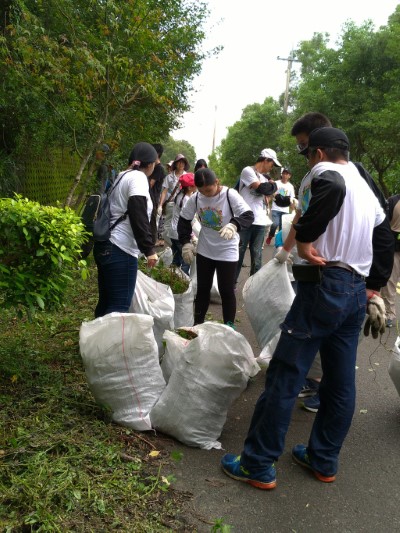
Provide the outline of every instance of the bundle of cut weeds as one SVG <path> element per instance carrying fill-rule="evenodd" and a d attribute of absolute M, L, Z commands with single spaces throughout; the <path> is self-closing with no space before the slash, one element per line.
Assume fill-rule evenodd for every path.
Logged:
<path fill-rule="evenodd" d="M 173 294 L 184 294 L 188 289 L 190 281 L 182 271 L 173 265 L 166 267 L 161 259 L 153 268 L 149 268 L 144 258 L 140 258 L 138 264 L 139 270 L 156 281 L 163 284 L 170 286 Z"/>

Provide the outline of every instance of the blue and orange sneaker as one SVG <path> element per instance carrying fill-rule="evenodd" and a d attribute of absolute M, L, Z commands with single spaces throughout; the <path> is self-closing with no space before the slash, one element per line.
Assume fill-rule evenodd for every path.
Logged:
<path fill-rule="evenodd" d="M 240 460 L 240 455 L 230 454 L 225 454 L 221 460 L 221 467 L 225 474 L 236 480 L 242 481 L 255 487 L 260 489 L 267 490 L 274 489 L 276 486 L 276 472 L 274 464 L 273 464 L 265 471 L 259 474 L 252 474 L 241 465 Z"/>
<path fill-rule="evenodd" d="M 301 444 L 297 444 L 292 450 L 292 457 L 296 462 L 312 471 L 317 479 L 325 483 L 330 483 L 335 481 L 336 477 L 335 475 L 330 476 L 326 476 L 315 470 L 313 468 L 311 465 L 306 446 Z"/>

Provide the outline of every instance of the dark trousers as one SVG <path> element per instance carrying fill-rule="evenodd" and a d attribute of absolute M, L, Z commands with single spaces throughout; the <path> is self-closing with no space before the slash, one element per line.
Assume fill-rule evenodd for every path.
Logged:
<path fill-rule="evenodd" d="M 210 296 L 215 270 L 217 274 L 218 287 L 222 302 L 223 319 L 225 324 L 229 322 L 234 322 L 236 313 L 236 298 L 234 289 L 236 276 L 237 262 L 219 261 L 207 258 L 197 253 L 196 259 L 197 275 L 197 293 L 195 303 L 195 311 L 194 316 L 195 324 L 199 324 L 204 323 L 205 318 L 210 302 Z"/>
<path fill-rule="evenodd" d="M 128 312 L 130 307 L 135 288 L 137 275 L 138 261 L 136 257 L 131 256 L 109 241 L 95 243 L 93 252 L 98 272 L 98 283 L 99 299 L 95 311 L 95 318 L 100 317 L 112 312 Z"/>
<path fill-rule="evenodd" d="M 340 268 L 325 268 L 321 283 L 298 282 L 298 291 L 290 310 L 281 326 L 282 332 L 266 374 L 266 386 L 256 405 L 241 457 L 243 467 L 255 472 L 265 471 L 282 454 L 293 407 L 318 349 L 321 356 L 323 375 L 319 388 L 320 407 L 314 421 L 307 447 L 311 466 L 324 475 L 331 476 L 337 472 L 339 452 L 350 427 L 355 407 L 355 368 L 359 333 L 365 316 L 366 306 L 365 282 L 359 275 Z"/>
<path fill-rule="evenodd" d="M 173 257 L 172 264 L 177 266 L 181 268 L 183 272 L 189 275 L 190 265 L 184 262 L 182 255 L 182 245 L 178 240 L 174 239 L 171 238 L 171 248 L 173 253 Z"/>

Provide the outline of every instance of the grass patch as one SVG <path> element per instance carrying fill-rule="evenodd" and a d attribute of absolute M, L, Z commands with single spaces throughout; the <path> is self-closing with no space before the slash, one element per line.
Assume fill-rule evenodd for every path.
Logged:
<path fill-rule="evenodd" d="M 109 412 L 96 404 L 88 388 L 79 349 L 79 331 L 82 320 L 91 320 L 97 300 L 96 268 L 90 264 L 90 279 L 82 281 L 78 272 L 66 295 L 64 307 L 52 313 L 39 313 L 33 322 L 17 318 L 11 311 L 1 311 L 0 323 L 0 530 L 5 532 L 52 531 L 124 531 L 147 532 L 170 531 L 195 531 L 181 513 L 183 502 L 190 496 L 175 491 L 171 486 L 173 462 L 179 456 L 171 449 L 174 441 L 148 433 L 140 433 L 112 424 Z"/>

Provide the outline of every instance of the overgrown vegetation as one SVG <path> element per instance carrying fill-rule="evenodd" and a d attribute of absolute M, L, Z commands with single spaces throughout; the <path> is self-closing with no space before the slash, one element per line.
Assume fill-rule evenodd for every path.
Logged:
<path fill-rule="evenodd" d="M 138 433 L 111 423 L 110 413 L 95 403 L 88 389 L 78 345 L 79 329 L 82 321 L 92 319 L 97 297 L 95 267 L 91 264 L 92 275 L 84 283 L 76 270 L 74 282 L 68 290 L 62 310 L 38 313 L 32 322 L 18 318 L 9 310 L 0 314 L 0 464 L 0 531 L 11 532 L 40 531 L 109 531 L 113 530 L 143 532 L 174 531 L 195 531 L 179 514 L 187 495 L 175 492 L 171 486 L 174 459 L 179 459 L 180 454 L 174 452 L 172 440 L 149 433 Z"/>
<path fill-rule="evenodd" d="M 47 206 L 17 196 L 13 198 L 0 198 L 0 301 L 2 306 L 16 308 L 21 314 L 24 309 L 31 318 L 37 309 L 50 309 L 62 303 L 66 288 L 71 279 L 71 271 L 77 266 L 83 278 L 87 276 L 86 262 L 79 259 L 81 248 L 88 235 L 79 217 L 69 208 L 64 209 Z"/>
<path fill-rule="evenodd" d="M 152 269 L 148 268 L 145 260 L 141 259 L 138 263 L 139 269 L 145 274 L 160 283 L 170 286 L 173 294 L 182 294 L 186 292 L 189 286 L 189 280 L 183 275 L 181 271 L 172 265 L 170 266 L 165 266 L 161 259 Z"/>

